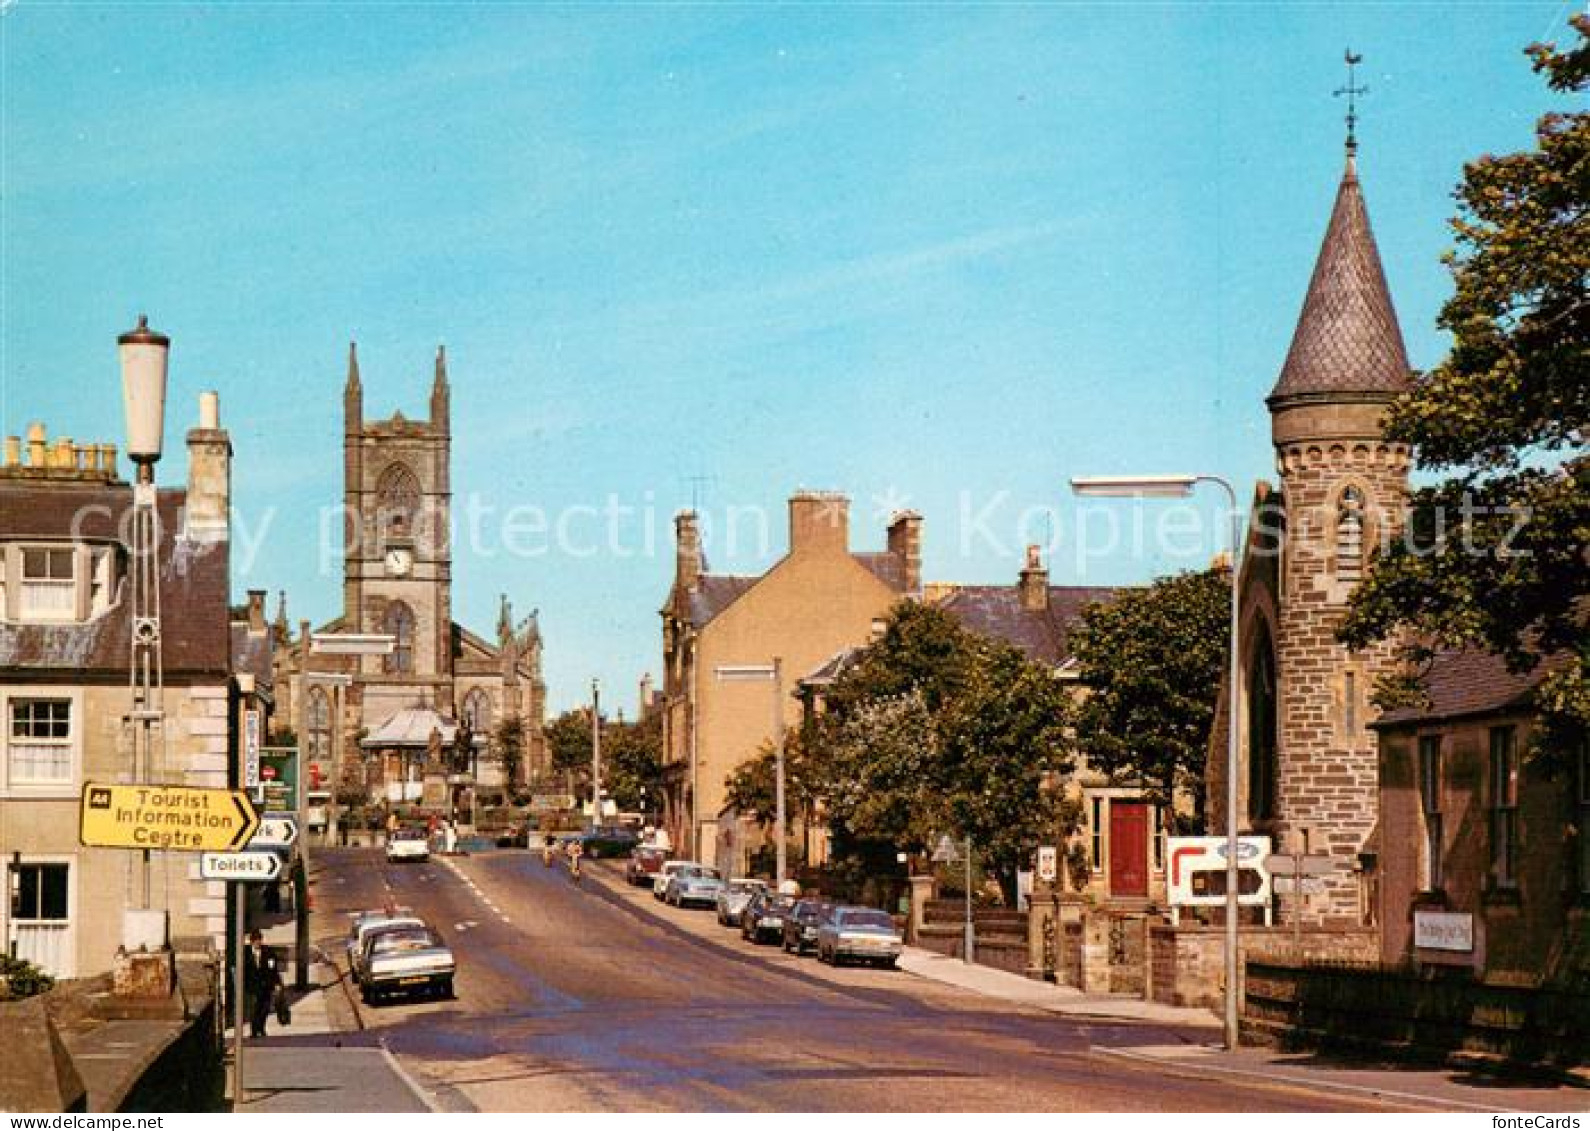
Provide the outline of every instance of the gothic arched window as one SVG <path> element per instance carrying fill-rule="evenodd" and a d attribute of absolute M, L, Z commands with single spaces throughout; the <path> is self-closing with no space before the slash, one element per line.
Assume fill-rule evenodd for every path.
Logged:
<path fill-rule="evenodd" d="M 378 478 L 376 490 L 378 517 L 383 529 L 399 535 L 407 535 L 412 532 L 421 501 L 420 485 L 416 476 L 408 467 L 400 463 L 395 463 L 385 469 Z"/>
<path fill-rule="evenodd" d="M 394 649 L 386 658 L 386 671 L 390 673 L 409 673 L 413 671 L 415 618 L 411 609 L 402 601 L 393 601 L 386 609 L 382 631 L 394 637 Z"/>
<path fill-rule="evenodd" d="M 1336 516 L 1335 561 L 1335 575 L 1339 582 L 1356 584 L 1362 579 L 1365 553 L 1365 511 L 1363 494 L 1357 487 L 1348 486 L 1341 493 Z"/>
<path fill-rule="evenodd" d="M 1248 815 L 1256 821 L 1274 816 L 1278 757 L 1275 663 L 1273 645 L 1268 626 L 1261 621 L 1249 660 L 1247 684 L 1248 762 Z"/>
<path fill-rule="evenodd" d="M 492 707 L 490 697 L 484 689 L 476 688 L 467 695 L 463 705 L 463 718 L 471 733 L 476 736 L 487 734 L 491 725 Z"/>
<path fill-rule="evenodd" d="M 310 689 L 307 704 L 307 744 L 309 761 L 325 764 L 329 759 L 331 748 L 331 709 L 328 695 L 322 687 L 316 686 Z"/>

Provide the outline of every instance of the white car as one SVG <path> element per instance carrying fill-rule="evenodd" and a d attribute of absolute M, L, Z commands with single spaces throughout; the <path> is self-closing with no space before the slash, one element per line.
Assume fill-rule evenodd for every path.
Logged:
<path fill-rule="evenodd" d="M 365 939 L 376 929 L 388 926 L 400 926 L 423 927 L 426 923 L 406 907 L 365 911 L 353 918 L 346 942 L 347 956 L 351 973 L 356 979 L 360 976 L 359 965 Z"/>
<path fill-rule="evenodd" d="M 670 880 L 677 871 L 689 867 L 700 867 L 689 861 L 671 860 L 663 863 L 660 868 L 653 876 L 653 896 L 659 901 L 663 900 Z"/>
<path fill-rule="evenodd" d="M 359 981 L 364 1001 L 373 1005 L 392 995 L 425 992 L 448 998 L 453 997 L 456 966 L 454 954 L 433 929 L 425 925 L 399 927 L 387 923 L 368 935 L 361 949 Z"/>
<path fill-rule="evenodd" d="M 391 863 L 414 862 L 427 862 L 429 857 L 429 841 L 426 832 L 420 829 L 400 829 L 390 835 L 386 848 L 386 860 Z"/>

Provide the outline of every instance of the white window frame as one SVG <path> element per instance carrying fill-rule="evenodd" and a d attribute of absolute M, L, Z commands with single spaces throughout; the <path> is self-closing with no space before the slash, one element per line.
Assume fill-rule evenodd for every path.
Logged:
<path fill-rule="evenodd" d="M 1442 791 L 1446 777 L 1444 736 L 1438 733 L 1417 735 L 1415 751 L 1421 819 L 1424 831 L 1423 880 L 1422 891 L 1444 890 L 1446 866 L 1444 815 Z"/>
<path fill-rule="evenodd" d="M 14 685 L 0 690 L 0 797 L 17 798 L 77 798 L 81 791 L 85 716 L 82 689 L 73 687 L 54 685 Z M 40 782 L 15 780 L 12 771 L 12 704 L 20 700 L 64 700 L 69 702 L 69 774 L 65 780 Z"/>
<path fill-rule="evenodd" d="M 78 964 L 76 927 L 80 912 L 79 887 L 81 864 L 77 854 L 22 854 L 19 859 L 6 861 L 5 874 L 7 878 L 5 932 L 4 944 L 8 953 L 13 952 L 17 940 L 19 922 L 34 923 L 63 922 L 64 939 L 62 945 L 65 961 L 63 969 L 46 971 L 53 977 L 60 979 L 76 977 Z M 20 876 L 15 870 L 17 866 L 63 865 L 67 866 L 67 915 L 65 920 L 19 920 L 13 911 L 20 886 Z"/>
<path fill-rule="evenodd" d="M 16 615 L 18 620 L 26 623 L 55 624 L 75 623 L 81 620 L 79 612 L 82 566 L 79 560 L 79 545 L 71 543 L 26 542 L 17 544 L 16 567 Z M 49 555 L 64 553 L 71 564 L 71 576 L 65 580 L 52 577 L 30 580 L 27 574 L 27 556 L 36 553 Z M 30 587 L 41 587 L 71 595 L 63 612 L 51 611 L 41 615 L 28 607 Z"/>

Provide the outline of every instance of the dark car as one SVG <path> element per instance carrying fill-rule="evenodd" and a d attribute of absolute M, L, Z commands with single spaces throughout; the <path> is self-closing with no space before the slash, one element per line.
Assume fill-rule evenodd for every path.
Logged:
<path fill-rule="evenodd" d="M 639 835 L 631 829 L 614 827 L 600 827 L 581 835 L 579 839 L 585 856 L 592 859 L 620 857 L 632 852 L 638 845 L 640 840 Z"/>
<path fill-rule="evenodd" d="M 660 848 L 642 846 L 635 849 L 631 854 L 625 869 L 625 880 L 632 885 L 649 887 L 653 885 L 655 875 L 660 871 L 662 865 L 668 858 L 668 853 Z"/>
<path fill-rule="evenodd" d="M 782 944 L 785 951 L 801 955 L 809 949 L 816 952 L 819 930 L 832 907 L 830 902 L 812 899 L 803 899 L 795 903 L 783 919 L 782 930 Z"/>
<path fill-rule="evenodd" d="M 742 914 L 741 931 L 743 939 L 757 943 L 774 941 L 782 938 L 785 915 L 789 913 L 795 902 L 791 897 L 770 891 L 762 891 L 752 897 Z"/>

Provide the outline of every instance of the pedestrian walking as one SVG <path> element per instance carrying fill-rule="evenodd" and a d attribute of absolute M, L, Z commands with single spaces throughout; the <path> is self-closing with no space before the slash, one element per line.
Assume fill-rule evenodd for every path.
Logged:
<path fill-rule="evenodd" d="M 244 953 L 244 978 L 249 1010 L 251 1037 L 260 1038 L 266 1036 L 266 1024 L 282 985 L 279 959 L 274 949 L 264 945 L 261 932 L 255 930 L 249 934 L 249 944 Z"/>

